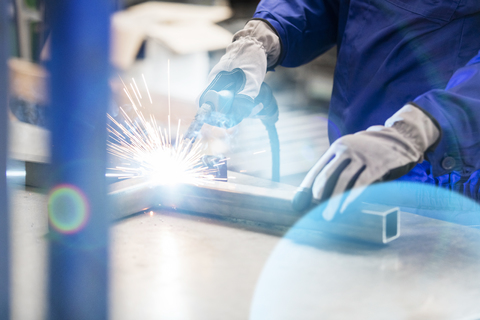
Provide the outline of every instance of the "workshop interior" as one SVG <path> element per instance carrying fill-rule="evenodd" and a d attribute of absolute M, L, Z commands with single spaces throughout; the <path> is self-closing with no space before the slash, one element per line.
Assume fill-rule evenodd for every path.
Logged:
<path fill-rule="evenodd" d="M 474 0 L 371 0 L 261 0 L 146 1 L 142 0 L 0 0 L 0 163 L 2 172 L 0 183 L 0 320 L 181 319 L 241 319 L 480 320 L 480 40 L 480 4 Z"/>

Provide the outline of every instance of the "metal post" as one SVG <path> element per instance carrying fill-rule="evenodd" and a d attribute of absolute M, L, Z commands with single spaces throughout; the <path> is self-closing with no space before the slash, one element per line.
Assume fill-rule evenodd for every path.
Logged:
<path fill-rule="evenodd" d="M 46 10 L 50 18 L 51 36 L 51 59 L 49 63 L 50 81 L 52 149 L 51 155 L 52 163 L 52 181 L 48 204 L 50 236 L 49 259 L 49 292 L 48 319 L 90 319 L 108 319 L 108 216 L 107 212 L 105 172 L 106 162 L 106 114 L 109 97 L 108 77 L 109 71 L 108 51 L 109 47 L 109 16 L 112 3 L 108 0 L 84 0 L 78 1 L 48 0 Z"/>
<path fill-rule="evenodd" d="M 8 79 L 7 71 L 8 41 L 8 27 L 7 4 L 7 0 L 0 0 L 0 319 L 9 319 L 10 311 L 10 299 L 9 292 L 10 288 L 9 271 L 9 242 L 9 217 L 7 188 L 6 173 L 7 151 L 8 117 L 7 111 Z"/>

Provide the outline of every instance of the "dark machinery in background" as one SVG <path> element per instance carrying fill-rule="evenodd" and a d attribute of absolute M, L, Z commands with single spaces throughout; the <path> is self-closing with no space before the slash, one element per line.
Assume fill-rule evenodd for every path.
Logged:
<path fill-rule="evenodd" d="M 45 5 L 43 0 L 11 0 L 11 6 L 13 15 L 9 25 L 15 36 L 11 38 L 11 56 L 16 56 L 28 61 L 39 62 L 41 49 L 45 41 Z"/>

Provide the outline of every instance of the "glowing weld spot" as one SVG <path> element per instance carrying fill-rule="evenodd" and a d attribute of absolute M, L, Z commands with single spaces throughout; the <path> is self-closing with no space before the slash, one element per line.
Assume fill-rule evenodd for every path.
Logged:
<path fill-rule="evenodd" d="M 128 114 L 120 107 L 122 121 L 107 114 L 112 123 L 108 125 L 110 139 L 108 143 L 108 150 L 110 154 L 125 161 L 123 165 L 111 169 L 119 173 L 109 173 L 109 177 L 116 177 L 123 179 L 145 177 L 151 180 L 156 185 L 171 185 L 182 183 L 197 184 L 206 180 L 216 180 L 215 170 L 210 169 L 202 164 L 202 159 L 204 147 L 198 138 L 196 141 L 184 138 L 179 132 L 182 121 L 178 120 L 176 140 L 172 142 L 171 123 L 170 89 L 168 96 L 168 128 L 161 128 L 157 123 L 153 115 L 145 116 L 136 106 L 133 100 L 133 96 L 123 81 L 124 91 L 134 108 L 135 115 Z M 133 78 L 135 86 L 130 82 L 131 90 L 140 106 L 142 97 Z M 150 101 L 151 99 L 145 79 L 142 75 Z"/>

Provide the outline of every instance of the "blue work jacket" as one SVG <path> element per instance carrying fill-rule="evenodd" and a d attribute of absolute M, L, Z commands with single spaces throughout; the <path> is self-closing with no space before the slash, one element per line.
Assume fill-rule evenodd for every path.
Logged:
<path fill-rule="evenodd" d="M 454 189 L 479 201 L 480 172 L 480 0 L 261 0 L 253 17 L 267 21 L 276 31 L 281 41 L 282 51 L 278 64 L 287 67 L 294 67 L 307 63 L 337 44 L 337 62 L 334 78 L 334 85 L 330 104 L 328 133 L 331 142 L 344 135 L 364 130 L 373 125 L 382 124 L 406 103 L 412 101 L 432 115 L 442 127 L 442 137 L 435 149 L 426 151 L 426 160 L 400 179 L 430 183 Z"/>

